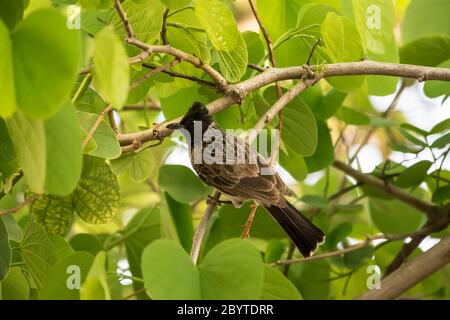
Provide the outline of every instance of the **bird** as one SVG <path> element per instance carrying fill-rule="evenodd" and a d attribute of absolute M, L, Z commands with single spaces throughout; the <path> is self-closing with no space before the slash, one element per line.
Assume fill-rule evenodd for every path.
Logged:
<path fill-rule="evenodd" d="M 171 123 L 165 127 L 174 130 L 181 130 L 190 146 L 190 159 L 193 167 L 200 179 L 228 197 L 233 205 L 238 208 L 246 201 L 253 201 L 252 210 L 245 225 L 242 237 L 249 237 L 249 231 L 257 206 L 261 206 L 271 215 L 287 234 L 305 258 L 310 257 L 318 247 L 325 239 L 325 234 L 287 200 L 286 196 L 293 194 L 264 157 L 259 154 L 245 141 L 229 133 L 225 133 L 213 119 L 207 107 L 199 102 L 194 102 L 179 122 Z"/>

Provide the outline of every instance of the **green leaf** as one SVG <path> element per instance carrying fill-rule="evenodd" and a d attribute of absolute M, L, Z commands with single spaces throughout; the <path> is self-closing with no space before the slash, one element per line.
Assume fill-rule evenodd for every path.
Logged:
<path fill-rule="evenodd" d="M 314 299 L 326 299 L 329 297 L 330 287 L 330 263 L 326 260 L 321 260 L 317 261 L 314 261 L 301 264 L 297 264 L 291 265 L 288 278 L 293 282 L 305 300 Z"/>
<path fill-rule="evenodd" d="M 428 81 L 425 83 L 424 90 L 425 94 L 429 97 L 433 98 L 435 97 L 444 96 L 444 102 L 450 95 L 450 90 L 448 84 L 448 82 L 440 81 Z M 447 60 L 447 61 L 439 65 L 440 66 L 437 67 L 450 69 L 450 60 Z M 447 121 L 449 120 L 448 118 Z"/>
<path fill-rule="evenodd" d="M 343 106 L 337 111 L 336 116 L 337 118 L 349 125 L 369 125 L 370 123 L 370 118 L 365 114 L 359 111 Z"/>
<path fill-rule="evenodd" d="M 427 137 L 430 133 L 417 127 L 413 125 L 408 123 L 405 123 L 400 126 L 400 127 L 419 134 L 420 135 L 424 137 Z"/>
<path fill-rule="evenodd" d="M 288 155 L 281 149 L 279 153 L 279 157 L 280 165 L 286 170 L 298 181 L 302 181 L 307 177 L 308 169 L 304 158 L 299 155 L 295 152 L 291 150 L 287 147 L 288 151 Z"/>
<path fill-rule="evenodd" d="M 80 300 L 80 291 L 79 287 L 84 281 L 94 260 L 93 256 L 85 252 L 77 252 L 63 258 L 53 265 L 49 272 L 49 276 L 46 277 L 40 292 L 40 299 L 45 300 Z"/>
<path fill-rule="evenodd" d="M 239 46 L 239 33 L 232 13 L 228 7 L 219 0 L 197 0 L 195 3 L 195 13 L 198 20 L 207 33 L 210 40 L 215 48 L 219 51 L 229 52 Z M 240 41 L 243 42 L 242 37 Z"/>
<path fill-rule="evenodd" d="M 317 148 L 316 152 L 310 157 L 305 158 L 305 161 L 308 168 L 308 172 L 315 172 L 327 167 L 334 161 L 334 148 L 332 142 L 329 128 L 325 122 L 319 121 L 321 122 L 317 122 L 318 134 L 318 141 L 320 141 Z"/>
<path fill-rule="evenodd" d="M 192 1 L 193 0 L 161 0 L 162 3 L 167 7 L 174 10 L 183 8 L 189 5 Z"/>
<path fill-rule="evenodd" d="M 362 248 L 348 253 L 344 255 L 344 262 L 346 267 L 350 269 L 355 269 L 365 264 L 370 260 L 373 255 L 374 251 L 374 249 L 371 245 L 366 247 Z"/>
<path fill-rule="evenodd" d="M 28 15 L 25 19 L 12 33 L 14 69 L 14 77 L 17 103 L 23 112 L 34 118 L 41 118 L 48 117 L 54 114 L 61 108 L 68 98 L 79 71 L 80 53 L 80 38 L 78 32 L 66 27 L 66 16 L 55 9 L 48 9 L 37 10 Z"/>
<path fill-rule="evenodd" d="M 426 143 L 412 134 L 410 133 L 406 130 L 402 128 L 400 128 L 398 129 L 401 135 L 403 136 L 409 141 L 415 145 L 423 147 L 426 147 L 427 145 Z"/>
<path fill-rule="evenodd" d="M 432 134 L 440 133 L 441 132 L 445 132 L 449 130 L 450 130 L 450 118 L 448 118 L 440 122 L 433 127 L 430 132 Z"/>
<path fill-rule="evenodd" d="M 134 277 L 142 278 L 141 261 L 142 254 L 145 248 L 151 243 L 161 237 L 161 226 L 160 211 L 156 206 L 152 208 L 146 208 L 141 210 L 135 215 L 121 232 L 120 232 L 125 240 L 124 242 L 128 261 L 130 266 L 130 271 Z M 140 283 L 134 282 L 133 285 L 135 290 L 138 290 L 144 286 Z"/>
<path fill-rule="evenodd" d="M 2 106 L 0 109 L 0 116 L 5 118 L 11 116 L 14 112 L 16 108 L 16 101 L 14 81 L 13 66 L 12 45 L 8 28 L 0 18 L 0 61 L 2 61 L 0 68 L 0 86 L 1 90 L 0 93 L 2 97 Z M 6 3 L 15 3 L 13 2 L 7 1 L 0 4 L 2 6 Z M 0 9 L 1 15 L 3 14 L 3 9 Z"/>
<path fill-rule="evenodd" d="M 74 107 L 68 102 L 56 115 L 49 119 L 45 120 L 44 125 L 45 128 L 47 156 L 45 189 L 46 193 L 61 196 L 69 195 L 74 189 L 80 177 L 82 168 L 82 153 L 81 138 L 78 119 Z"/>
<path fill-rule="evenodd" d="M 447 13 L 450 12 L 450 2 L 443 0 L 430 0 L 425 2 L 420 0 L 412 0 L 407 8 L 402 28 L 402 33 L 403 41 L 406 43 L 410 42 L 418 38 L 428 35 L 435 35 L 437 34 L 450 35 L 450 26 L 448 23 L 448 18 Z M 422 26 L 419 28 L 416 26 Z"/>
<path fill-rule="evenodd" d="M 450 185 L 449 185 L 442 187 L 438 188 L 433 192 L 432 201 L 435 203 L 442 203 L 447 202 L 448 199 L 450 199 Z"/>
<path fill-rule="evenodd" d="M 264 272 L 264 282 L 262 292 L 260 298 L 262 300 L 302 300 L 301 296 L 296 288 L 281 272 L 274 268 L 265 265 Z"/>
<path fill-rule="evenodd" d="M 102 94 L 107 101 L 116 109 L 120 109 L 127 100 L 130 73 L 127 55 L 120 39 L 115 33 L 113 27 L 110 25 L 95 35 L 93 46 L 93 60 L 94 64 L 93 75 L 93 81 L 95 86 Z"/>
<path fill-rule="evenodd" d="M 274 239 L 268 241 L 267 246 L 265 251 L 264 260 L 265 263 L 271 263 L 276 261 L 279 260 L 284 253 L 285 251 L 285 245 L 282 240 Z"/>
<path fill-rule="evenodd" d="M 419 211 L 397 200 L 385 200 L 373 198 L 369 198 L 369 209 L 372 221 L 381 232 L 389 234 L 398 234 L 412 232 L 418 229 L 422 223 L 423 219 L 423 214 Z"/>
<path fill-rule="evenodd" d="M 14 148 L 13 143 L 8 132 L 5 121 L 0 118 L 0 176 L 7 177 L 13 174 L 18 169 L 17 158 Z"/>
<path fill-rule="evenodd" d="M 396 18 L 394 4 L 391 0 L 352 0 L 353 14 L 358 31 L 361 36 L 362 44 L 366 57 L 371 60 L 375 61 L 390 62 L 394 63 L 398 62 L 398 51 L 394 34 L 394 30 L 396 23 Z M 399 78 L 375 76 L 367 76 L 369 94 L 374 95 L 385 95 L 394 93 Z"/>
<path fill-rule="evenodd" d="M 247 31 L 242 33 L 242 35 L 246 44 L 247 49 L 248 53 L 248 61 L 256 64 L 257 63 L 264 57 L 265 53 L 265 51 L 264 46 L 260 37 L 258 33 L 249 31 Z"/>
<path fill-rule="evenodd" d="M 189 300 L 198 300 L 202 298 L 199 270 L 193 264 L 188 254 L 174 242 L 169 240 L 162 239 L 154 241 L 143 250 L 141 266 L 146 289 L 152 299 Z"/>
<path fill-rule="evenodd" d="M 24 263 L 34 280 L 38 288 L 41 288 L 44 280 L 49 273 L 50 268 L 56 262 L 56 258 L 53 246 L 43 226 L 36 223 L 31 223 L 25 228 L 23 239 L 20 245 L 20 250 Z"/>
<path fill-rule="evenodd" d="M 211 58 L 210 50 L 207 45 L 207 39 L 204 32 L 192 31 L 186 27 L 184 28 L 168 26 L 167 29 L 167 37 L 170 44 L 175 47 L 187 53 L 194 55 L 200 59 L 203 63 L 209 63 Z"/>
<path fill-rule="evenodd" d="M 317 124 L 314 116 L 308 105 L 299 97 L 296 97 L 283 108 L 283 125 L 281 135 L 282 140 L 287 146 L 291 150 L 302 156 L 309 156 L 313 155 L 317 148 L 318 144 L 318 135 Z M 276 99 L 275 87 L 271 87 L 265 91 L 264 96 L 269 104 L 275 103 Z"/>
<path fill-rule="evenodd" d="M 347 18 L 331 12 L 327 14 L 327 15 L 321 26 L 321 31 L 325 46 L 324 50 L 332 63 L 342 62 L 359 61 L 363 55 L 363 50 L 360 36 L 353 22 Z M 348 77 L 332 78 L 327 78 L 327 81 L 341 91 L 348 92 L 358 89 L 364 83 L 364 77 L 356 76 L 350 76 Z"/>
<path fill-rule="evenodd" d="M 31 205 L 30 212 L 34 219 L 34 221 L 43 225 L 48 233 L 51 234 L 65 235 L 69 228 L 73 218 L 73 213 L 72 200 L 70 196 L 65 197 L 47 196 L 43 195 L 38 197 Z"/>
<path fill-rule="evenodd" d="M 20 112 L 16 112 L 13 117 L 12 117 L 6 121 L 9 133 L 23 170 L 25 179 L 31 191 L 37 193 L 42 193 L 44 190 L 44 186 L 46 174 L 46 151 L 45 130 L 43 122 L 40 120 L 32 120 Z"/>
<path fill-rule="evenodd" d="M 155 161 L 151 152 L 149 149 L 145 149 L 145 150 L 133 155 L 131 161 L 129 172 L 131 180 L 137 183 L 145 181 L 151 174 L 151 170 L 153 166 Z"/>
<path fill-rule="evenodd" d="M 72 237 L 69 242 L 71 247 L 76 251 L 84 251 L 89 253 L 94 256 L 96 256 L 98 252 L 99 252 L 105 249 L 104 248 L 97 236 L 91 234 L 79 233 Z"/>
<path fill-rule="evenodd" d="M 264 271 L 264 266 L 260 254 L 253 245 L 244 240 L 236 239 L 230 239 L 219 244 L 211 250 L 199 264 L 200 277 L 203 299 L 225 300 L 232 299 L 256 299 L 260 297 L 263 283 Z"/>
<path fill-rule="evenodd" d="M 328 207 L 328 203 L 327 199 L 321 196 L 317 195 L 304 195 L 300 200 L 305 203 L 313 207 L 318 208 L 324 209 Z"/>
<path fill-rule="evenodd" d="M 1 293 L 0 297 L 4 300 L 25 300 L 29 299 L 30 292 L 30 288 L 27 279 L 24 275 L 19 267 L 12 267 L 7 276 L 0 284 L 0 289 Z"/>
<path fill-rule="evenodd" d="M 22 20 L 24 7 L 24 1 L 17 0 L 19 1 L 4 1 L 0 2 L 0 21 L 3 20 L 4 24 L 12 31 L 16 25 Z"/>
<path fill-rule="evenodd" d="M 450 59 L 450 36 L 436 35 L 432 35 L 420 38 L 419 38 L 403 46 L 400 50 L 400 62 L 404 64 L 413 64 L 427 66 L 437 66 Z"/>
<path fill-rule="evenodd" d="M 49 237 L 52 243 L 57 260 L 61 260 L 61 259 L 74 253 L 76 253 L 75 252 L 71 246 L 66 239 L 61 236 L 53 234 L 50 234 Z"/>
<path fill-rule="evenodd" d="M 246 45 L 244 40 L 241 34 L 237 34 L 237 43 L 232 49 L 228 50 L 217 50 L 217 56 L 219 63 L 220 69 L 225 79 L 232 83 L 237 82 L 240 80 L 247 70 L 248 56 Z"/>
<path fill-rule="evenodd" d="M 95 142 L 96 148 L 89 152 L 90 155 L 102 158 L 108 159 L 112 159 L 116 158 L 120 156 L 121 152 L 120 146 L 116 136 L 110 125 L 103 119 L 100 123 L 93 135 L 91 139 Z M 90 113 L 84 112 L 78 112 L 78 114 L 82 128 L 85 130 L 86 134 L 91 130 L 98 118 L 98 115 Z"/>
<path fill-rule="evenodd" d="M 350 235 L 353 229 L 352 224 L 348 222 L 345 222 L 338 225 L 330 232 L 329 233 L 326 238 L 326 244 L 327 249 L 332 250 L 334 250 L 337 246 L 339 242 L 343 241 L 346 237 Z"/>
<path fill-rule="evenodd" d="M 111 298 L 110 290 L 108 285 L 106 273 L 106 251 L 100 251 L 96 256 L 86 277 L 85 281 L 82 285 L 80 291 L 80 300 L 110 300 Z"/>
<path fill-rule="evenodd" d="M 271 40 L 275 43 L 289 30 L 296 27 L 300 10 L 306 2 L 305 0 L 282 0 L 278 1 L 266 0 L 257 0 L 256 5 L 258 14 L 269 34 Z M 278 67 L 285 67 L 295 65 L 302 65 L 306 62 L 312 47 L 316 41 L 310 38 L 292 38 L 276 48 L 274 53 L 276 62 Z"/>
<path fill-rule="evenodd" d="M 404 170 L 397 178 L 396 183 L 399 187 L 404 188 L 414 187 L 419 185 L 425 178 L 429 169 L 432 164 L 430 161 L 423 160 L 418 162 Z"/>
<path fill-rule="evenodd" d="M 322 98 L 320 104 L 312 110 L 318 120 L 324 120 L 332 116 L 341 106 L 347 96 L 347 94 L 334 89 L 333 88 L 326 96 Z"/>
<path fill-rule="evenodd" d="M 89 223 L 96 224 L 102 224 L 111 220 L 115 215 L 118 209 L 120 196 L 117 178 L 111 171 L 108 165 L 102 159 L 91 157 L 85 157 L 82 177 L 72 195 L 73 203 L 75 210 L 80 218 Z"/>
<path fill-rule="evenodd" d="M 150 1 L 146 0 L 139 3 L 135 1 L 126 0 L 121 4 L 133 29 L 135 36 L 142 41 L 147 42 L 159 35 L 162 25 L 163 13 L 165 9 L 160 1 Z M 113 26 L 120 38 L 123 39 L 127 36 L 121 19 L 116 11 L 114 10 L 111 15 L 109 21 Z"/>
<path fill-rule="evenodd" d="M 11 259 L 11 248 L 9 242 L 8 233 L 2 218 L 0 216 L 0 282 L 4 279 L 8 272 L 10 267 Z"/>
<path fill-rule="evenodd" d="M 204 198 L 210 193 L 210 188 L 205 185 L 189 168 L 179 165 L 164 165 L 160 167 L 158 183 L 172 198 L 181 203 L 187 203 Z M 189 185 L 189 189 L 185 187 Z"/>
<path fill-rule="evenodd" d="M 450 144 L 450 132 L 437 139 L 433 142 L 431 146 L 432 148 L 436 148 L 440 149 L 444 148 Z"/>
<path fill-rule="evenodd" d="M 264 272 L 264 266 L 257 250 L 249 243 L 243 240 L 231 239 L 220 244 L 210 251 L 197 267 L 193 265 L 187 253 L 180 247 L 170 240 L 157 240 L 153 242 L 144 250 L 142 258 L 142 268 L 146 288 L 150 295 L 154 299 L 257 299 L 261 294 Z"/>
<path fill-rule="evenodd" d="M 164 193 L 165 197 L 165 204 L 176 229 L 179 240 L 184 249 L 190 253 L 194 231 L 192 219 L 192 213 L 190 208 L 188 205 L 180 203 L 174 200 L 168 193 Z"/>

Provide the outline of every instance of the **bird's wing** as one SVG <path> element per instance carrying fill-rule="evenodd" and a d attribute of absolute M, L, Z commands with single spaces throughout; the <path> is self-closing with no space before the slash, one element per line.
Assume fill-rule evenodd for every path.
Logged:
<path fill-rule="evenodd" d="M 264 204 L 277 204 L 284 203 L 281 196 L 288 193 L 287 188 L 278 175 L 273 169 L 269 167 L 265 159 L 255 152 L 247 143 L 242 140 L 230 135 L 224 135 L 221 147 L 218 141 L 204 144 L 203 148 L 215 149 L 213 153 L 216 160 L 221 159 L 223 161 L 206 161 L 197 164 L 193 163 L 194 168 L 202 179 L 208 184 L 228 195 L 242 200 L 255 200 Z M 233 147 L 234 161 L 227 162 L 225 152 L 227 143 Z M 203 152 L 204 158 L 208 159 L 208 152 Z M 214 143 L 217 143 L 216 148 L 212 148 Z"/>

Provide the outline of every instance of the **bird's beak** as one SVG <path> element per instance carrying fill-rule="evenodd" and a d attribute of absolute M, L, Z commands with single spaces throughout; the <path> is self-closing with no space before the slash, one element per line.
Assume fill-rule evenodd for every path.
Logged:
<path fill-rule="evenodd" d="M 168 124 L 166 127 L 173 130 L 179 129 L 183 127 L 180 123 L 170 123 L 172 124 Z"/>

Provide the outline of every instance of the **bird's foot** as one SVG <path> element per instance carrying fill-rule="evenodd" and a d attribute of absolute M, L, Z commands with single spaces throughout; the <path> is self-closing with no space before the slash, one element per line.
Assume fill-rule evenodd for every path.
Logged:
<path fill-rule="evenodd" d="M 206 200 L 206 204 L 208 205 L 212 204 L 219 205 L 228 204 L 232 204 L 232 202 L 230 201 L 218 200 L 216 199 L 210 195 L 209 194 Z"/>
<path fill-rule="evenodd" d="M 249 238 L 250 236 L 250 231 L 254 218 L 258 205 L 254 203 L 254 204 L 251 205 L 252 210 L 244 226 L 244 227 L 243 231 L 241 235 L 241 239 Z"/>

